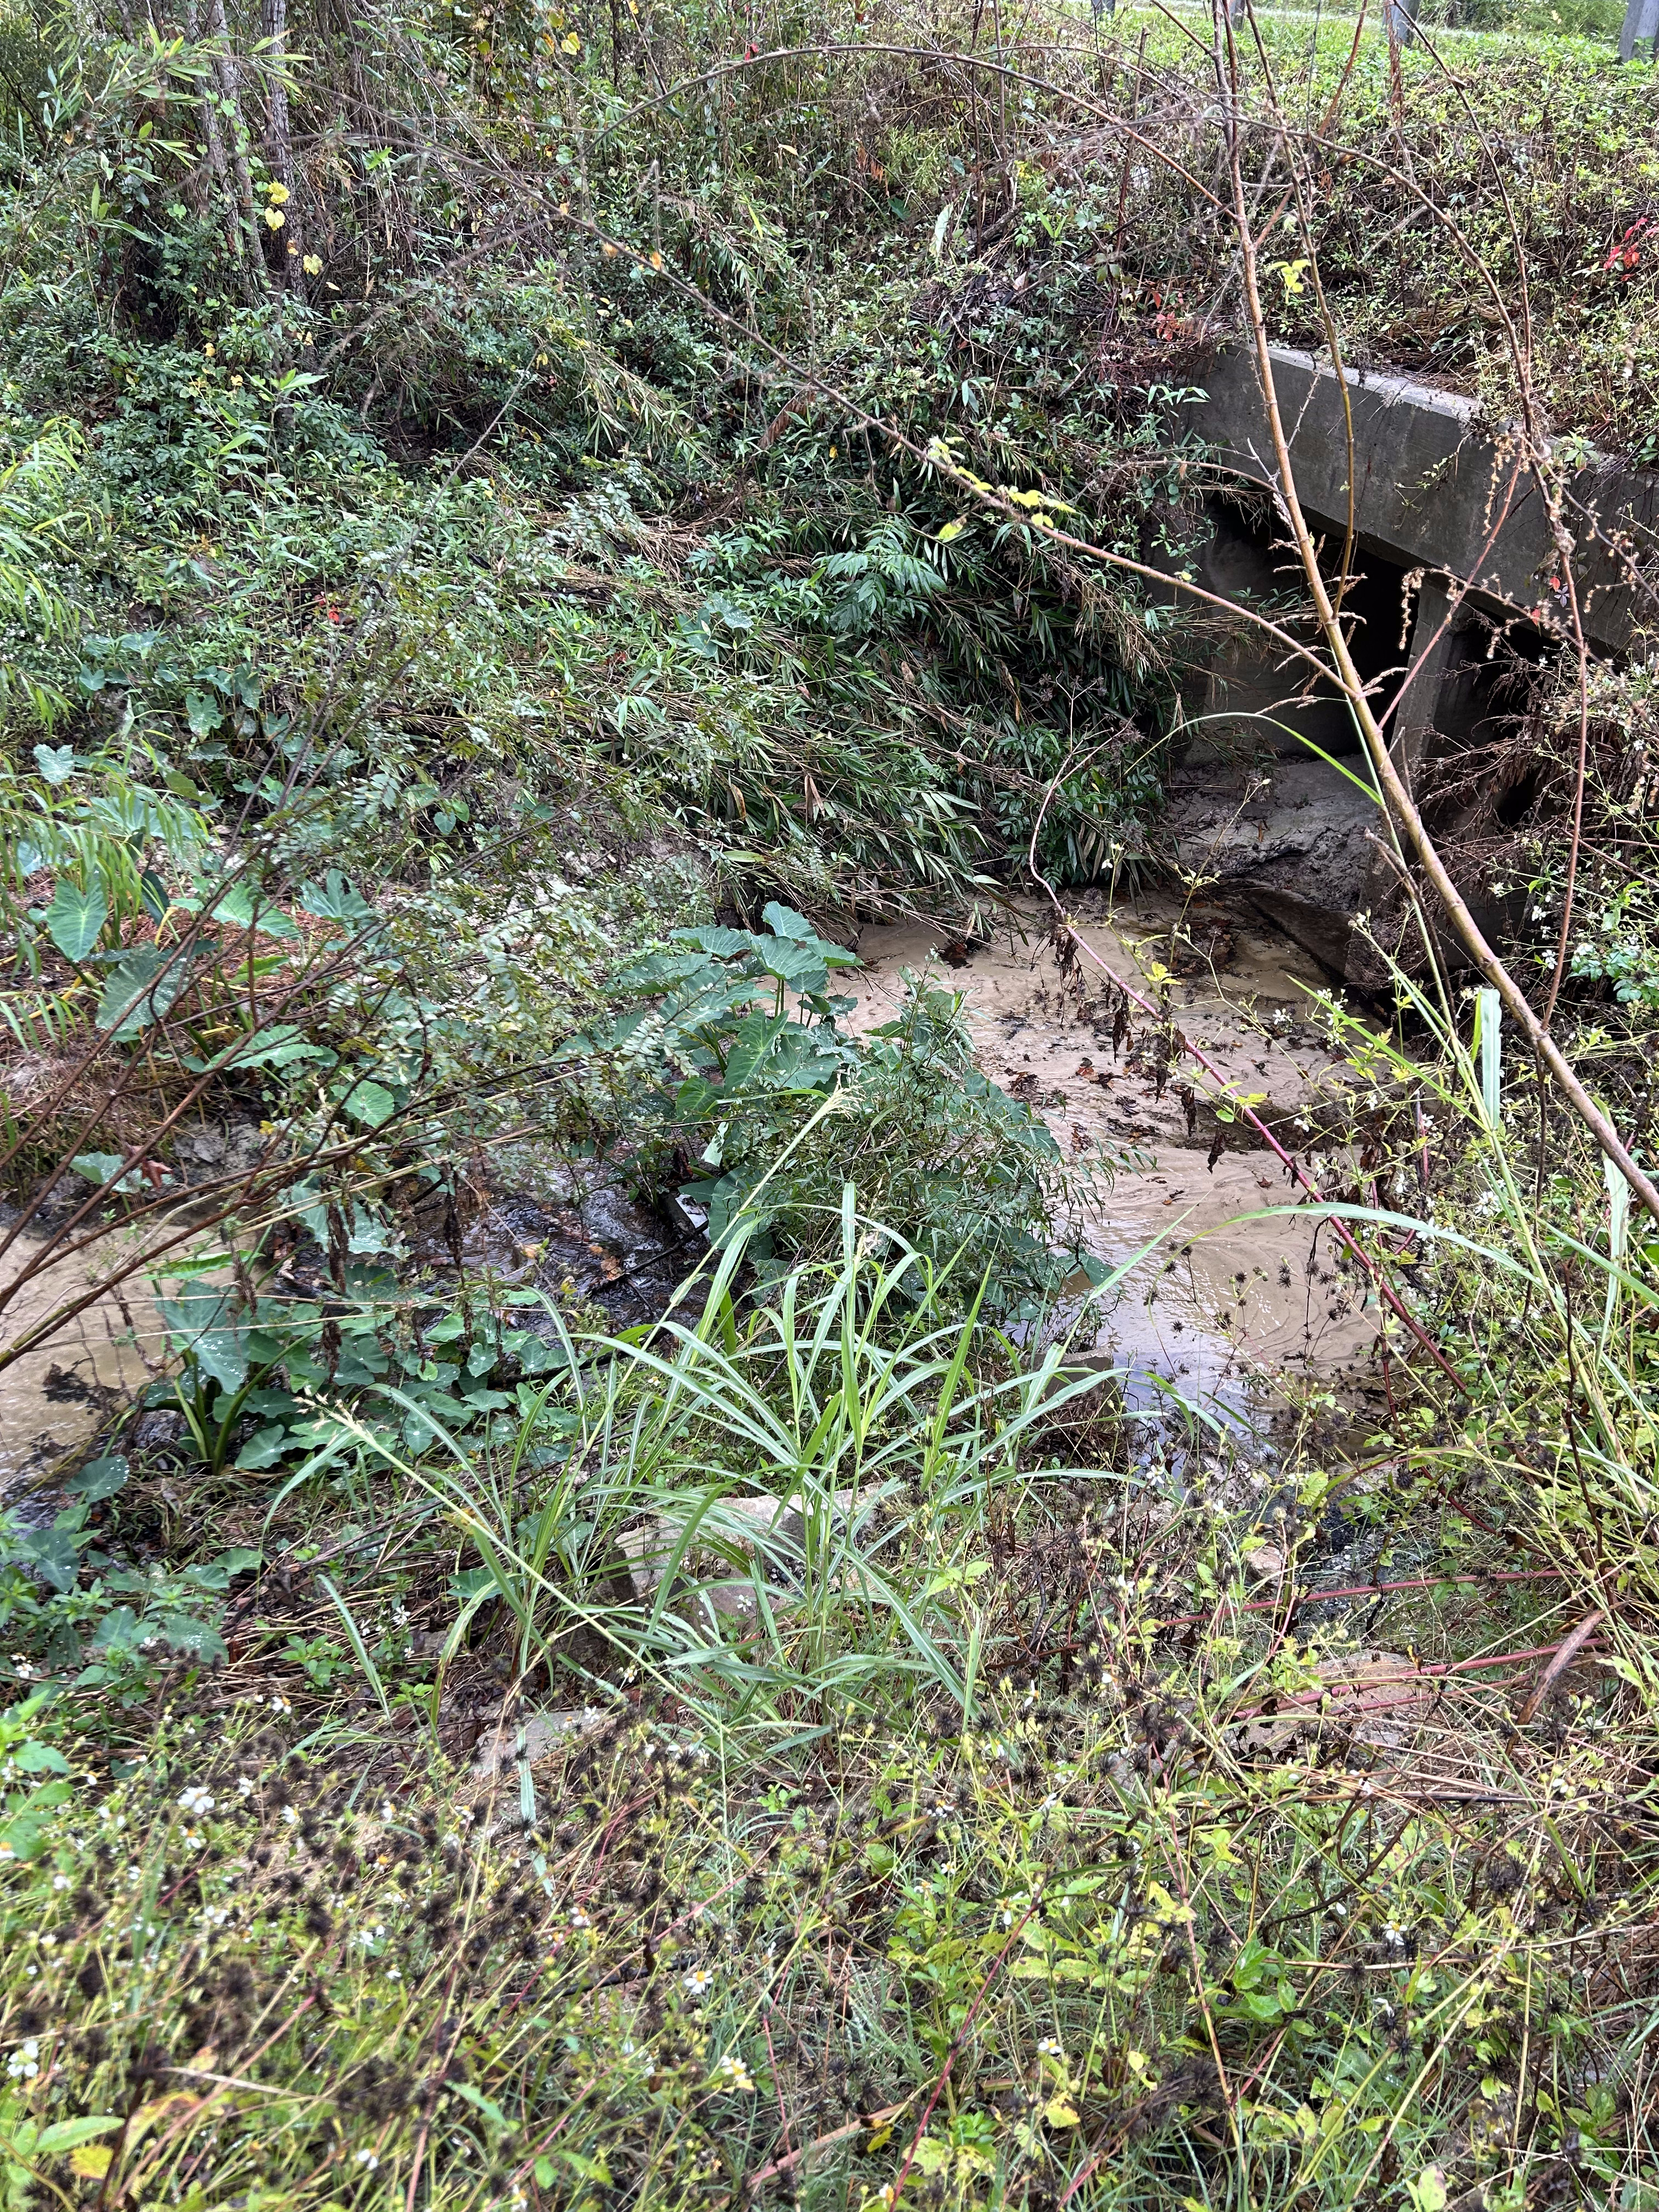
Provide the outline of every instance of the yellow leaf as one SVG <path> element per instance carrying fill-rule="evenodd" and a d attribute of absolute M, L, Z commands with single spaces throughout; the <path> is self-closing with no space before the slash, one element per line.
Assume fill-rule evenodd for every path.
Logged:
<path fill-rule="evenodd" d="M 125 2136 L 126 2148 L 131 2150 L 155 2127 L 202 2102 L 200 2098 L 187 2091 L 174 2091 L 145 2104 L 129 2119 Z"/>
<path fill-rule="evenodd" d="M 264 219 L 268 227 L 274 231 L 284 227 L 286 217 L 279 208 L 272 206 L 266 209 L 264 212 Z"/>
<path fill-rule="evenodd" d="M 101 2180 L 107 2173 L 112 2160 L 112 2150 L 109 2145 L 90 2143 L 81 2146 L 71 2152 L 69 2163 L 71 2172 L 82 2178 Z"/>
<path fill-rule="evenodd" d="M 948 544 L 962 534 L 967 526 L 965 519 L 958 518 L 945 524 L 938 533 L 938 543 Z"/>
<path fill-rule="evenodd" d="M 290 196 L 288 189 L 279 182 L 270 182 L 264 187 L 272 205 L 278 206 L 285 205 Z"/>
<path fill-rule="evenodd" d="M 1060 2094 L 1050 2100 L 1044 2109 L 1044 2117 L 1048 2125 L 1057 2128 L 1067 2128 L 1079 2124 L 1079 2114 L 1066 2096 Z"/>
<path fill-rule="evenodd" d="M 307 254 L 302 259 L 302 267 L 306 274 L 314 276 L 321 273 L 323 264 L 320 258 L 314 254 Z"/>
<path fill-rule="evenodd" d="M 567 33 L 560 41 L 562 51 L 569 55 L 575 55 L 580 52 L 580 41 L 574 33 Z"/>

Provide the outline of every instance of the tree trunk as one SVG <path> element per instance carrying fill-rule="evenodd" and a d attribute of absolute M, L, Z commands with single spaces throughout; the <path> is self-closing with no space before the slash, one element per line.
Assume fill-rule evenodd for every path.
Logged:
<path fill-rule="evenodd" d="M 200 125 L 210 175 L 216 189 L 226 243 L 243 279 L 245 293 L 250 292 L 249 240 L 231 178 L 222 121 L 216 102 L 216 88 L 204 88 L 198 102 Z M 184 18 L 185 36 L 192 46 L 199 41 L 201 31 L 195 0 L 191 0 Z"/>
<path fill-rule="evenodd" d="M 240 72 L 227 25 L 224 0 L 210 0 L 207 24 L 209 34 L 220 46 L 214 62 L 214 71 L 228 137 L 228 155 L 240 223 L 252 246 L 252 271 L 256 289 L 268 289 L 269 281 L 260 234 L 261 229 L 247 155 L 247 134 L 240 105 Z"/>
<path fill-rule="evenodd" d="M 263 26 L 270 68 L 265 152 L 271 174 L 289 193 L 282 210 L 286 221 L 276 234 L 281 252 L 276 283 L 283 289 L 302 289 L 304 283 L 301 216 L 293 165 L 288 88 L 285 76 L 286 59 L 287 0 L 263 0 Z"/>

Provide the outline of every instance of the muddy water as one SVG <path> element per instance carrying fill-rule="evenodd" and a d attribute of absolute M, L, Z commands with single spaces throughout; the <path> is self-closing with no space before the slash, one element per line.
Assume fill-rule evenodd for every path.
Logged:
<path fill-rule="evenodd" d="M 161 1350 L 160 1323 L 141 1281 L 103 1296 L 41 1346 L 0 1370 L 0 1501 L 48 1474 L 65 1456 L 84 1450 L 108 1412 L 145 1385 L 154 1370 L 145 1364 Z M 9 1346 L 90 1285 L 84 1261 L 69 1259 L 47 1267 L 0 1310 L 0 1345 Z M 41 1248 L 37 1242 L 20 1238 L 0 1262 L 0 1281 L 13 1282 Z M 112 1257 L 106 1249 L 91 1255 L 106 1268 Z"/>
<path fill-rule="evenodd" d="M 1026 937 L 1005 930 L 983 947 L 951 946 L 950 964 L 933 956 L 939 935 L 924 927 L 869 928 L 860 937 L 859 1027 L 891 1018 L 902 998 L 902 971 L 930 969 L 937 981 L 964 992 L 980 1067 L 995 1082 L 1030 1101 L 1069 1158 L 1102 1169 L 1103 1190 L 1085 1231 L 1091 1250 L 1115 1267 L 1133 1262 L 1121 1287 L 1099 1310 L 1096 1348 L 1125 1368 L 1128 1402 L 1149 1409 L 1176 1393 L 1236 1425 L 1267 1420 L 1296 1379 L 1314 1375 L 1363 1387 L 1376 1317 L 1333 1272 L 1333 1234 L 1313 1220 L 1260 1218 L 1293 1196 L 1282 1164 L 1265 1148 L 1226 1151 L 1207 1165 L 1216 1121 L 1202 1110 L 1192 1133 L 1175 1085 L 1196 1074 L 1189 1062 L 1157 1094 L 1152 1079 L 1126 1069 L 1128 1046 L 1114 1056 L 1109 1025 L 1079 1012 L 1043 936 L 1045 916 L 1032 908 Z M 1191 937 L 1211 961 L 1172 985 L 1174 1018 L 1304 1159 L 1316 1140 L 1319 1106 L 1343 1087 L 1345 1064 L 1309 1024 L 1309 996 L 1324 980 L 1306 956 L 1267 926 L 1186 915 Z M 1170 960 L 1176 907 L 1148 901 L 1112 914 L 1098 898 L 1073 908 L 1081 935 L 1120 976 L 1156 998 L 1146 971 Z M 1107 979 L 1085 963 L 1085 985 L 1092 998 L 1104 993 Z"/>
<path fill-rule="evenodd" d="M 1099 1170 L 1100 1195 L 1086 1229 L 1091 1249 L 1114 1267 L 1133 1262 L 1121 1286 L 1085 1324 L 1100 1354 L 1125 1369 L 1128 1402 L 1151 1410 L 1176 1393 L 1236 1425 L 1261 1426 L 1294 1378 L 1314 1375 L 1362 1389 L 1376 1322 L 1331 1273 L 1332 1236 L 1311 1220 L 1259 1218 L 1291 1196 L 1280 1165 L 1265 1149 L 1224 1150 L 1212 1170 L 1206 1160 L 1216 1124 L 1203 1112 L 1191 1133 L 1175 1086 L 1193 1070 L 1180 1069 L 1162 1092 L 1112 1050 L 1110 1032 L 1066 990 L 1035 907 L 1026 936 L 1006 929 L 983 946 L 948 946 L 928 928 L 869 928 L 860 936 L 854 1026 L 868 1029 L 898 1011 L 907 969 L 963 990 L 980 1066 L 1004 1088 L 1030 1099 L 1067 1155 Z M 1322 980 L 1304 954 L 1264 926 L 1186 915 L 1192 936 L 1215 964 L 1173 985 L 1175 1018 L 1305 1158 L 1322 1097 L 1341 1084 L 1343 1066 L 1307 1024 L 1308 995 Z M 89 1443 L 107 1411 L 144 1386 L 162 1349 L 158 1318 L 140 1283 L 106 1295 L 46 1346 L 0 1371 L 0 1496 L 37 1481 Z M 643 1216 L 620 1222 L 562 1192 L 513 1200 L 514 1273 L 595 1271 L 589 1295 L 625 1288 L 644 1319 L 659 1311 L 691 1255 Z M 1073 908 L 1081 933 L 1116 972 L 1133 982 L 1169 956 L 1176 907 L 1144 900 L 1115 914 L 1085 898 Z M 47 1270 L 0 1314 L 0 1345 L 9 1342 L 88 1281 L 70 1261 Z M 31 1249 L 20 1243 L 0 1263 L 0 1281 L 11 1281 Z M 1085 969 L 1088 991 L 1098 997 L 1106 979 Z"/>

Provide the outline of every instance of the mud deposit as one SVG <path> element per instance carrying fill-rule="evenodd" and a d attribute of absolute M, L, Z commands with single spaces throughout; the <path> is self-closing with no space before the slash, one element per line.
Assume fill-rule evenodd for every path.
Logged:
<path fill-rule="evenodd" d="M 1091 1250 L 1114 1267 L 1134 1263 L 1101 1311 L 1095 1348 L 1125 1367 L 1127 1401 L 1147 1409 L 1177 1395 L 1238 1425 L 1269 1421 L 1296 1379 L 1315 1374 L 1351 1393 L 1372 1389 L 1376 1312 L 1334 1268 L 1334 1238 L 1316 1218 L 1262 1218 L 1294 1197 L 1282 1164 L 1241 1124 L 1224 1131 L 1228 1147 L 1209 1165 L 1217 1121 L 1201 1107 L 1191 1128 L 1177 1086 L 1195 1074 L 1188 1063 L 1158 1090 L 1152 1074 L 1132 1066 L 1128 1041 L 1114 1054 L 1110 1028 L 1080 1012 L 1043 935 L 1045 916 L 1032 908 L 1026 938 L 1007 930 L 981 946 L 945 945 L 927 927 L 869 928 L 860 937 L 859 1026 L 873 1026 L 898 1010 L 907 969 L 964 992 L 980 1067 L 1003 1088 L 1030 1101 L 1069 1157 L 1099 1167 L 1103 1189 L 1086 1234 Z M 1073 908 L 1080 934 L 1121 977 L 1155 996 L 1145 976 L 1154 963 L 1196 966 L 1171 986 L 1175 1020 L 1304 1161 L 1348 1072 L 1309 1022 L 1310 995 L 1325 979 L 1289 939 L 1266 927 L 1143 901 L 1110 917 L 1103 898 Z M 1085 964 L 1090 997 L 1104 993 L 1106 978 Z M 1177 922 L 1189 939 L 1171 946 Z"/>

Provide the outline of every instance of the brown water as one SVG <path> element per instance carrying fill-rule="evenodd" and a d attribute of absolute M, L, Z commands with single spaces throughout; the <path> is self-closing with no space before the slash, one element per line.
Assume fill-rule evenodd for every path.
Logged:
<path fill-rule="evenodd" d="M 159 1320 L 141 1279 L 106 1294 L 43 1345 L 0 1370 L 0 1498 L 48 1475 L 66 1456 L 83 1451 L 110 1411 L 145 1385 L 155 1370 L 145 1364 L 161 1349 Z M 0 1345 L 9 1346 L 57 1307 L 72 1300 L 95 1279 L 88 1272 L 88 1258 L 107 1270 L 112 1257 L 106 1245 L 84 1258 L 63 1260 L 46 1267 L 0 1311 Z M 0 1262 L 0 1280 L 12 1282 L 41 1249 L 39 1241 L 20 1238 Z"/>
<path fill-rule="evenodd" d="M 866 929 L 856 945 L 867 967 L 848 981 L 861 1000 L 854 1024 L 868 1028 L 897 1012 L 906 969 L 963 992 L 979 1066 L 994 1082 L 1029 1097 L 1068 1156 L 1110 1168 L 1110 1181 L 1086 1229 L 1091 1251 L 1115 1267 L 1136 1262 L 1100 1316 L 1095 1346 L 1126 1369 L 1128 1401 L 1146 1407 L 1172 1389 L 1235 1422 L 1279 1402 L 1296 1377 L 1348 1376 L 1369 1352 L 1376 1332 L 1375 1310 L 1356 1310 L 1348 1285 L 1333 1275 L 1333 1233 L 1313 1218 L 1262 1218 L 1294 1198 L 1284 1166 L 1265 1148 L 1227 1151 L 1206 1165 L 1215 1122 L 1203 1112 L 1191 1137 L 1175 1085 L 1197 1074 L 1190 1061 L 1176 1070 L 1158 1097 L 1152 1078 L 1127 1072 L 1106 1031 L 1079 1013 L 1045 937 L 1046 913 L 1031 907 L 1027 938 L 1006 929 L 983 948 L 954 947 L 956 965 L 933 957 L 940 934 L 924 927 Z M 1182 1034 L 1202 1047 L 1306 1164 L 1320 1103 L 1344 1086 L 1347 1068 L 1309 1026 L 1309 997 L 1324 980 L 1305 955 L 1271 927 L 1234 921 L 1212 940 L 1225 965 L 1175 981 L 1171 1008 Z M 1097 897 L 1073 909 L 1079 933 L 1123 980 L 1156 998 L 1146 971 L 1169 958 L 1176 906 L 1146 900 L 1112 915 Z M 1085 963 L 1083 979 L 1091 997 L 1104 992 L 1107 979 Z"/>

